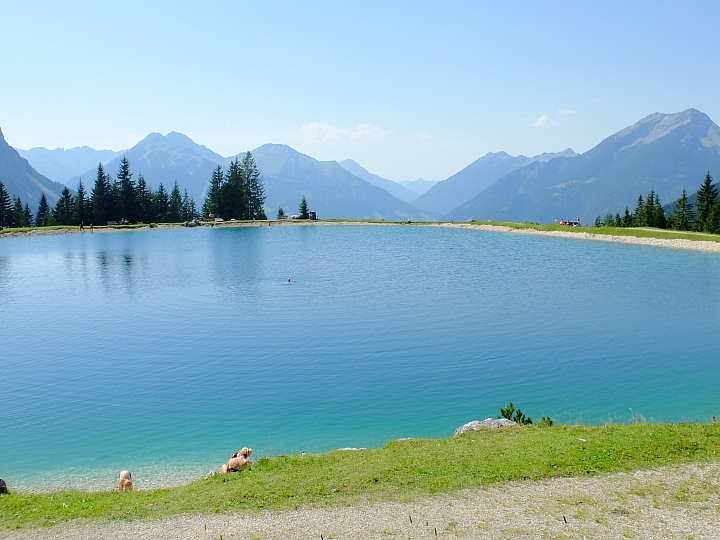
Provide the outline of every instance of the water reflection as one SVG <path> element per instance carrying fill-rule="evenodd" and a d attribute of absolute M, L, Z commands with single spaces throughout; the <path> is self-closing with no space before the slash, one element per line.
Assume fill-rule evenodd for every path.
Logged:
<path fill-rule="evenodd" d="M 134 296 L 136 288 L 135 284 L 136 259 L 131 252 L 127 250 L 121 253 L 113 251 L 102 251 L 96 254 L 95 258 L 99 277 L 106 292 L 111 292 L 117 289 L 122 282 L 123 288 L 130 296 Z"/>

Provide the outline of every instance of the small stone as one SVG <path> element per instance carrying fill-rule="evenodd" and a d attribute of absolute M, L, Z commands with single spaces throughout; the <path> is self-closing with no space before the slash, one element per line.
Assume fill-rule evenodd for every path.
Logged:
<path fill-rule="evenodd" d="M 510 427 L 519 425 L 515 422 L 504 418 L 498 419 L 493 419 L 489 418 L 481 422 L 477 420 L 468 423 L 456 429 L 454 435 L 456 437 L 464 433 L 478 431 L 482 429 L 498 429 L 502 427 Z"/>

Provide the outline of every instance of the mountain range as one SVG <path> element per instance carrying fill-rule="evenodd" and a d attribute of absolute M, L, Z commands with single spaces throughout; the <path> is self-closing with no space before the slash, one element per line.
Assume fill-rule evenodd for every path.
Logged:
<path fill-rule="evenodd" d="M 28 160 L 24 158 L 12 147 L 7 143 L 0 129 L 0 180 L 10 195 L 20 197 L 23 203 L 28 204 L 34 210 L 38 206 L 42 193 L 45 193 L 47 199 L 50 204 L 56 204 L 64 185 L 47 178 L 38 172 L 29 164 Z"/>
<path fill-rule="evenodd" d="M 622 213 L 626 205 L 633 207 L 638 196 L 654 189 L 664 204 L 672 203 L 684 188 L 690 193 L 696 191 L 706 171 L 720 171 L 720 128 L 700 111 L 689 109 L 675 114 L 653 114 L 607 138 L 585 153 L 578 155 L 570 149 L 557 153 L 546 153 L 531 157 L 510 155 L 504 152 L 488 153 L 444 181 L 394 182 L 372 173 L 353 160 L 319 161 L 284 145 L 266 144 L 252 151 L 265 182 L 267 213 L 272 217 L 280 206 L 288 213 L 294 213 L 303 194 L 320 217 L 435 220 L 491 219 L 495 220 L 551 222 L 556 218 L 581 218 L 588 223 L 597 215 Z M 95 181 L 97 161 L 110 158 L 104 166 L 107 172 L 114 174 L 123 155 L 129 160 L 135 179 L 140 172 L 155 189 L 161 181 L 169 190 L 176 180 L 200 204 L 213 170 L 219 165 L 224 168 L 237 156 L 223 157 L 179 132 L 164 134 L 152 133 L 132 148 L 122 152 L 98 151 L 86 147 L 67 150 L 34 148 L 23 152 L 38 169 L 57 175 L 54 180 L 74 174 L 64 182 L 73 189 L 81 177 L 89 191 Z M 33 207 L 44 190 L 51 204 L 56 201 L 63 186 L 39 173 L 2 139 L 0 146 L 0 178 L 12 194 L 18 194 Z"/>
<path fill-rule="evenodd" d="M 537 162 L 511 172 L 471 199 L 448 213 L 444 218 L 463 221 L 472 218 L 485 220 L 551 222 L 556 218 L 572 219 L 581 215 L 587 221 L 609 213 L 622 213 L 626 205 L 632 209 L 639 194 L 644 196 L 652 189 L 666 203 L 677 199 L 684 188 L 691 194 L 698 189 L 707 171 L 720 171 L 720 128 L 705 114 L 693 108 L 674 114 L 652 114 L 609 137 L 582 155 L 571 157 L 557 157 L 545 162 Z"/>
<path fill-rule="evenodd" d="M 445 214 L 489 187 L 495 182 L 510 172 L 536 162 L 544 162 L 559 156 L 572 157 L 576 155 L 570 148 L 562 152 L 554 154 L 545 153 L 531 158 L 524 156 L 512 156 L 504 152 L 489 153 L 469 165 L 446 180 L 438 183 L 421 196 L 413 201 L 414 205 L 427 210 Z"/>
<path fill-rule="evenodd" d="M 87 146 L 68 149 L 58 148 L 52 150 L 40 147 L 36 147 L 29 150 L 16 149 L 18 153 L 30 163 L 41 174 L 58 182 L 68 183 L 70 179 L 87 170 L 97 166 L 99 162 L 106 163 L 123 154 L 123 151 L 117 152 L 110 150 L 96 150 Z M 75 188 L 76 184 L 70 187 Z"/>

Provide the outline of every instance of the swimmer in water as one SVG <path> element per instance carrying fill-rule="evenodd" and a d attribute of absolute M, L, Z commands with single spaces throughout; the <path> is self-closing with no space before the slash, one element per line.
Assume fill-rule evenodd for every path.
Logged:
<path fill-rule="evenodd" d="M 290 284 L 292 283 L 290 278 L 289 277 L 285 283 L 286 284 Z"/>

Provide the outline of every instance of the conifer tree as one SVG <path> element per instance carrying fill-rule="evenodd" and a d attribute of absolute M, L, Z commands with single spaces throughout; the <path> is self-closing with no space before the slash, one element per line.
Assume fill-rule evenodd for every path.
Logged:
<path fill-rule="evenodd" d="M 178 185 L 176 181 L 170 195 L 168 215 L 168 221 L 172 223 L 177 223 L 182 221 L 182 196 Z"/>
<path fill-rule="evenodd" d="M 213 171 L 210 183 L 203 206 L 202 212 L 204 217 L 207 218 L 211 216 L 218 217 L 219 215 L 221 204 L 221 189 L 224 178 L 223 169 L 219 166 Z"/>
<path fill-rule="evenodd" d="M 95 183 L 90 198 L 92 210 L 92 222 L 99 225 L 104 225 L 110 219 L 109 212 L 111 205 L 110 196 L 111 198 L 111 192 L 109 184 L 109 177 L 107 176 L 101 162 L 98 166 Z"/>
<path fill-rule="evenodd" d="M 632 225 L 632 217 L 627 206 L 626 206 L 624 214 L 622 220 L 622 227 L 631 227 Z"/>
<path fill-rule="evenodd" d="M 133 174 L 130 171 L 130 165 L 126 157 L 123 157 L 120 163 L 118 173 L 116 179 L 116 190 L 117 210 L 121 218 L 131 222 L 137 222 L 137 212 L 135 194 L 135 184 L 132 178 Z"/>
<path fill-rule="evenodd" d="M 24 220 L 24 210 L 22 202 L 20 197 L 13 197 L 13 224 L 12 226 L 17 228 L 24 227 L 30 225 L 25 225 Z"/>
<path fill-rule="evenodd" d="M 0 227 L 10 227 L 9 222 L 10 222 L 11 206 L 9 194 L 5 188 L 4 184 L 0 180 Z"/>
<path fill-rule="evenodd" d="M 74 206 L 72 220 L 76 225 L 82 223 L 86 224 L 89 223 L 89 206 L 85 188 L 82 182 L 82 179 L 80 179 L 77 190 L 77 194 L 74 200 Z"/>
<path fill-rule="evenodd" d="M 48 202 L 44 192 L 42 192 L 36 216 L 35 217 L 35 227 L 47 226 L 48 224 L 50 214 L 50 210 Z"/>
<path fill-rule="evenodd" d="M 32 227 L 34 223 L 34 221 L 33 216 L 28 203 L 26 203 L 24 208 L 23 215 L 23 226 L 26 227 Z"/>
<path fill-rule="evenodd" d="M 71 194 L 68 188 L 64 186 L 60 197 L 53 211 L 53 220 L 56 225 L 74 225 L 73 220 L 74 199 Z"/>
<path fill-rule="evenodd" d="M 709 232 L 706 227 L 711 210 L 718 199 L 718 191 L 717 187 L 713 182 L 712 177 L 708 171 L 702 185 L 697 192 L 697 219 L 695 223 L 697 230 Z"/>
<path fill-rule="evenodd" d="M 285 219 L 286 216 L 284 211 L 282 207 L 279 207 L 276 219 L 278 220 Z"/>
<path fill-rule="evenodd" d="M 168 221 L 169 203 L 169 197 L 162 183 L 160 183 L 158 189 L 153 196 L 155 221 L 161 223 Z"/>
<path fill-rule="evenodd" d="M 247 213 L 248 219 L 257 220 L 263 220 L 267 219 L 264 208 L 264 203 L 266 198 L 265 194 L 263 181 L 255 162 L 250 151 L 248 151 L 243 159 L 242 166 L 243 176 L 247 184 L 248 195 L 248 199 L 247 203 L 248 207 Z"/>
<path fill-rule="evenodd" d="M 299 208 L 300 219 L 309 219 L 309 212 L 306 197 L 303 195 Z"/>
<path fill-rule="evenodd" d="M 237 157 L 230 165 L 226 174 L 226 178 L 221 188 L 221 202 L 219 210 L 220 217 L 224 219 L 235 219 L 244 220 L 249 219 L 248 206 L 249 192 L 243 169 Z"/>
<path fill-rule="evenodd" d="M 677 201 L 675 210 L 671 215 L 669 219 L 671 228 L 678 230 L 693 230 L 695 219 L 695 214 L 692 203 L 688 203 L 686 191 L 687 190 L 683 189 L 680 199 Z"/>
<path fill-rule="evenodd" d="M 633 226 L 646 226 L 645 215 L 645 203 L 643 199 L 642 195 L 640 195 L 637 202 L 636 207 L 633 213 Z"/>
<path fill-rule="evenodd" d="M 142 174 L 139 173 L 135 189 L 136 211 L 136 220 L 145 223 L 149 223 L 153 221 L 152 206 L 153 208 L 152 191 L 148 187 Z"/>
<path fill-rule="evenodd" d="M 186 222 L 196 219 L 197 215 L 196 206 L 193 198 L 189 196 L 187 189 L 185 188 L 182 201 L 182 214 L 181 219 Z"/>

